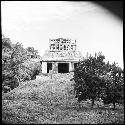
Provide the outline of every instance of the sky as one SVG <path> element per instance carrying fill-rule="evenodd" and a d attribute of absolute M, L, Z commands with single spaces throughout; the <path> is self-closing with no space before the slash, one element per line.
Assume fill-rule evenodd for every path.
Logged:
<path fill-rule="evenodd" d="M 117 17 L 104 8 L 91 2 L 83 1 L 84 2 L 54 1 L 1 1 L 1 15 L 2 33 L 5 37 L 9 37 L 13 43 L 19 42 L 22 43 L 24 48 L 30 47 L 34 47 L 42 57 L 45 51 L 49 49 L 49 39 L 64 38 L 69 38 L 77 41 L 77 49 L 81 52 L 83 57 L 85 57 L 87 53 L 94 55 L 95 52 L 102 52 L 105 56 L 105 61 L 113 62 L 117 62 L 120 67 L 123 68 L 123 22 Z"/>

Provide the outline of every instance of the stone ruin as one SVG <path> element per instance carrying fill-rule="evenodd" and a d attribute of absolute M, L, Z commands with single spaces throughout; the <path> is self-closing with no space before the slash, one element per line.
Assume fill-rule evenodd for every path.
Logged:
<path fill-rule="evenodd" d="M 82 58 L 82 57 L 81 53 L 77 50 L 76 41 L 76 40 L 67 39 L 61 38 L 57 38 L 59 39 L 50 39 L 49 42 L 49 50 L 47 50 L 43 56 L 41 61 L 42 65 L 42 73 L 67 73 L 71 71 L 73 71 L 77 64 Z"/>

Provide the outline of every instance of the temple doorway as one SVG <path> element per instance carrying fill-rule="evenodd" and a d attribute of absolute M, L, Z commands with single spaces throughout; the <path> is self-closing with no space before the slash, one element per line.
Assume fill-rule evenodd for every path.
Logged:
<path fill-rule="evenodd" d="M 69 71 L 69 63 L 58 63 L 58 73 L 68 73 Z"/>
<path fill-rule="evenodd" d="M 52 70 L 52 63 L 47 63 L 47 73 L 51 72 L 49 71 Z"/>

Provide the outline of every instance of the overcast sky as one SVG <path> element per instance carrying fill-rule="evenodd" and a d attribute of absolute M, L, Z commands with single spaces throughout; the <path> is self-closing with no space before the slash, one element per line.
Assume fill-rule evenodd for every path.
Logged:
<path fill-rule="evenodd" d="M 107 10 L 97 5 L 90 2 L 79 2 L 57 1 L 15 1 L 1 1 L 2 27 L 2 32 L 5 36 L 10 38 L 13 43 L 19 42 L 23 44 L 24 47 L 33 47 L 38 50 L 40 55 L 42 56 L 47 48 L 49 50 L 49 39 L 60 38 L 60 37 L 65 38 L 77 39 L 77 47 L 85 58 L 87 52 L 92 55 L 96 52 L 100 51 L 105 55 L 106 59 L 105 61 L 110 61 L 111 64 L 113 61 L 118 62 L 118 65 L 123 68 L 123 22 L 120 20 Z"/>

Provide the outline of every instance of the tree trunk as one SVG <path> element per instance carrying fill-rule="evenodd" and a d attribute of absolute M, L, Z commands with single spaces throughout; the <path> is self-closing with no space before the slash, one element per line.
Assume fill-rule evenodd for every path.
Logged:
<path fill-rule="evenodd" d="M 113 104 L 113 109 L 115 109 L 115 101 Z"/>
<path fill-rule="evenodd" d="M 94 99 L 92 99 L 92 103 L 91 107 L 93 108 L 94 104 Z"/>

